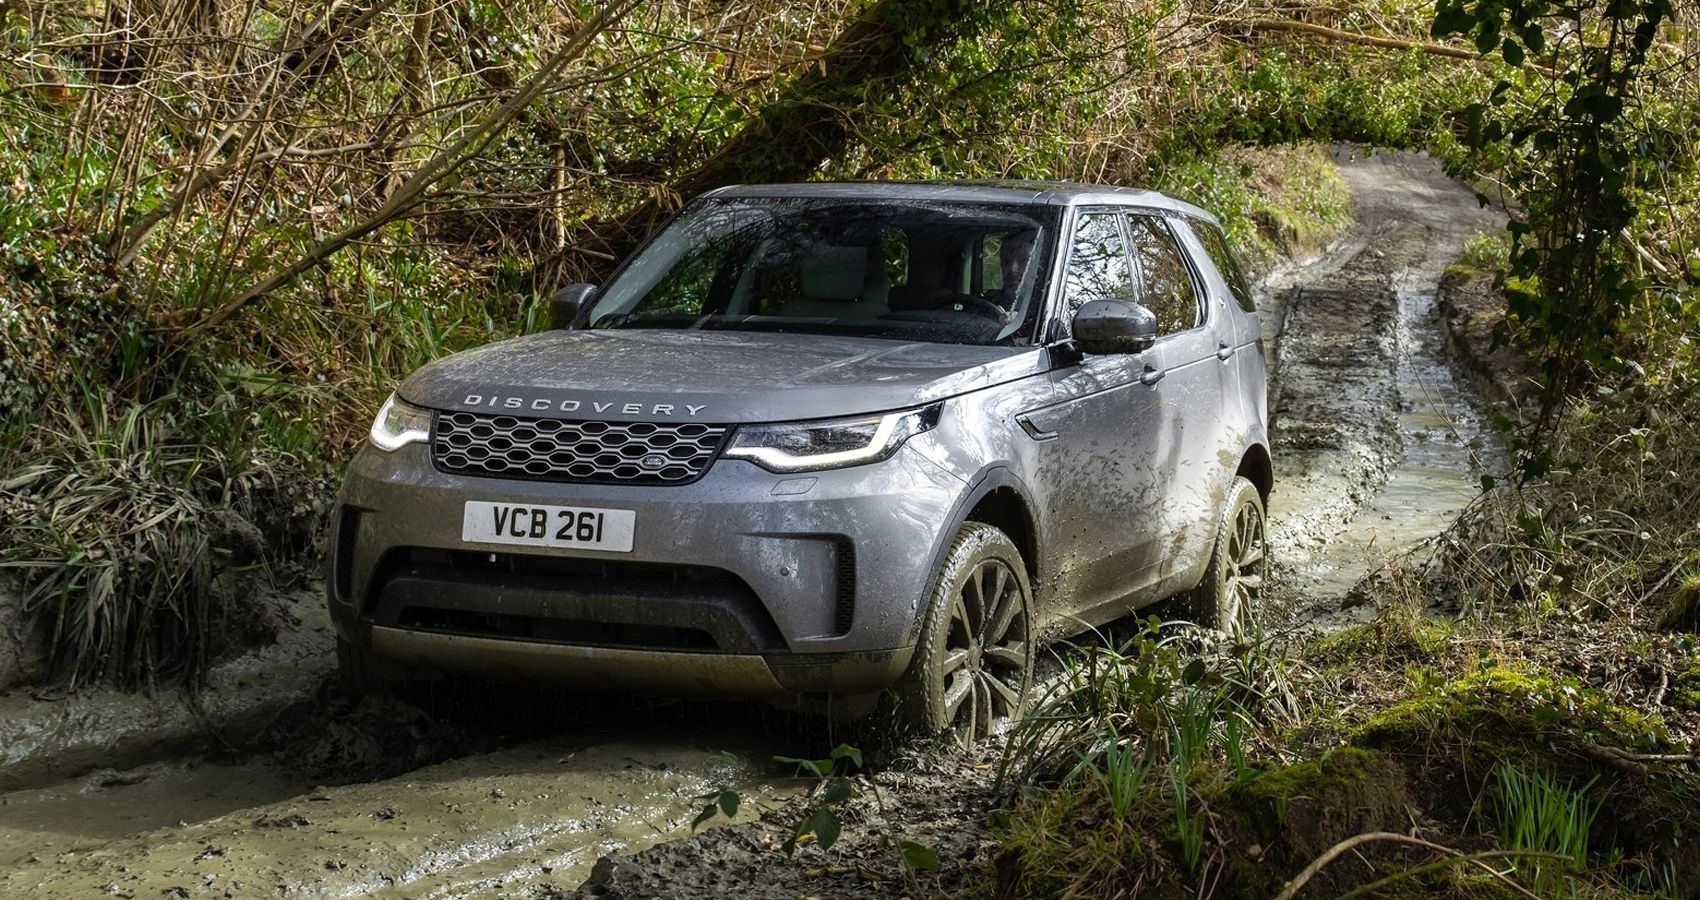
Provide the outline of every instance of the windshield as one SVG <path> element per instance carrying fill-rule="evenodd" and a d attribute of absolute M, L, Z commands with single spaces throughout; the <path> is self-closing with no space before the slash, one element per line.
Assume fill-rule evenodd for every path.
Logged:
<path fill-rule="evenodd" d="M 589 317 L 590 328 L 708 329 L 846 335 L 961 344 L 1023 344 L 1031 341 L 1050 261 L 1049 238 L 1057 214 L 1051 207 L 827 198 L 729 198 L 698 201 L 668 225 L 602 292 Z"/>

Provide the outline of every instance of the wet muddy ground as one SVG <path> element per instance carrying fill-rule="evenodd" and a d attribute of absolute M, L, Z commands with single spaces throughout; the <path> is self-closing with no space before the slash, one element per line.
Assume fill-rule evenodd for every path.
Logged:
<path fill-rule="evenodd" d="M 992 757 L 915 749 L 879 777 L 882 803 L 859 803 L 830 859 L 807 846 L 794 862 L 776 851 L 795 815 L 784 806 L 802 787 L 773 771 L 770 756 L 821 750 L 842 738 L 823 725 L 754 709 L 564 697 L 449 697 L 436 719 L 400 703 L 351 703 L 328 684 L 287 710 L 271 711 L 242 750 L 185 753 L 125 771 L 106 770 L 0 795 L 0 897 L 381 896 L 407 897 L 710 896 L 887 895 L 948 889 L 979 870 L 992 841 L 983 819 L 991 793 Z M 1390 556 L 1418 549 L 1475 496 L 1481 474 L 1496 461 L 1491 439 L 1443 357 L 1434 302 L 1440 275 L 1468 238 L 1503 221 L 1427 160 L 1396 153 L 1340 160 L 1354 197 L 1357 225 L 1317 259 L 1286 267 L 1270 278 L 1265 311 L 1272 366 L 1277 488 L 1272 507 L 1272 540 L 1284 588 L 1270 613 L 1272 627 L 1334 627 L 1351 618 L 1350 587 Z M 739 824 L 686 837 L 704 795 L 727 785 L 744 792 Z M 914 839 L 939 851 L 943 867 L 924 884 L 905 884 L 886 841 Z M 325 659 L 303 659 L 299 671 L 322 674 Z"/>

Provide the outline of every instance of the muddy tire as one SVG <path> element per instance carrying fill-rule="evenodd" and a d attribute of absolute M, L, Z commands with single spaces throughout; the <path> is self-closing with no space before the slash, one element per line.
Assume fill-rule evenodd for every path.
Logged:
<path fill-rule="evenodd" d="M 947 735 L 964 747 L 1007 727 L 1020 716 L 1030 686 L 1035 655 L 1032 590 L 1019 550 L 1002 530 L 980 523 L 968 523 L 955 539 L 944 560 L 927 604 L 913 661 L 894 693 L 901 724 L 927 735 Z"/>
<path fill-rule="evenodd" d="M 1198 625 L 1239 640 L 1255 632 L 1268 564 L 1266 517 L 1263 501 L 1255 485 L 1242 476 L 1236 476 L 1223 508 L 1212 553 L 1203 580 L 1185 599 L 1187 616 Z"/>

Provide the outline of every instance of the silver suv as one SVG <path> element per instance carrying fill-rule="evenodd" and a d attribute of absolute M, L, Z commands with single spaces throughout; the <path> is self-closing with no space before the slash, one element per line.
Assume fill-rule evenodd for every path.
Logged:
<path fill-rule="evenodd" d="M 878 184 L 735 186 L 699 197 L 623 264 L 606 286 L 573 285 L 552 301 L 553 329 L 450 356 L 413 373 L 384 405 L 349 472 L 332 526 L 328 592 L 346 670 L 361 682 L 453 672 L 617 692 L 743 696 L 860 711 L 882 694 L 916 727 L 973 739 L 1020 709 L 1038 646 L 1182 593 L 1201 624 L 1231 632 L 1244 628 L 1264 578 L 1264 502 L 1272 485 L 1261 330 L 1246 283 L 1217 224 L 1205 211 L 1156 193 L 1069 184 Z"/>

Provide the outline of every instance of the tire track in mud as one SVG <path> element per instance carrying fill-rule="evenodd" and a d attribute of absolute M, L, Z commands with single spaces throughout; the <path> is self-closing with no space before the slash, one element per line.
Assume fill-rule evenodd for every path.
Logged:
<path fill-rule="evenodd" d="M 642 716 L 602 706 L 552 727 L 559 736 L 527 740 L 523 734 L 447 747 L 447 759 L 402 774 L 318 788 L 273 758 L 256 756 L 224 768 L 192 761 L 133 773 L 110 773 L 0 798 L 0 896 L 79 897 L 107 893 L 123 896 L 563 896 L 596 870 L 588 896 L 857 894 L 882 897 L 897 885 L 870 882 L 856 872 L 814 877 L 770 849 L 785 817 L 709 831 L 689 840 L 659 843 L 688 834 L 702 794 L 733 782 L 746 786 L 745 819 L 793 794 L 795 785 L 761 779 L 768 754 L 805 747 L 800 735 L 763 735 L 750 716 Z M 1281 603 L 1287 623 L 1326 627 L 1339 620 L 1340 595 L 1384 553 L 1413 545 L 1438 531 L 1453 500 L 1474 496 L 1470 442 L 1479 438 L 1466 400 L 1444 365 L 1432 301 L 1440 275 L 1470 236 L 1502 221 L 1426 159 L 1401 154 L 1343 155 L 1340 162 L 1354 197 L 1356 226 L 1317 260 L 1273 276 L 1265 323 L 1272 366 L 1277 488 L 1272 505 L 1272 541 L 1286 586 Z M 979 821 L 991 786 L 988 758 L 936 753 L 886 777 L 887 811 L 851 823 L 835 856 L 856 861 L 887 852 L 872 846 L 874 830 L 920 838 L 956 867 L 973 865 L 991 845 Z M 130 821 L 112 814 L 157 799 L 154 818 L 139 809 Z M 308 710 L 337 726 L 339 713 Z M 733 756 L 718 752 L 736 739 Z"/>
<path fill-rule="evenodd" d="M 1361 579 L 1439 534 L 1476 495 L 1484 465 L 1495 461 L 1494 445 L 1469 394 L 1460 388 L 1445 360 L 1435 299 L 1445 267 L 1457 259 L 1470 237 L 1504 227 L 1503 214 L 1480 206 L 1470 189 L 1444 175 L 1436 161 L 1408 154 L 1339 151 L 1336 156 L 1353 195 L 1355 226 L 1319 263 L 1280 273 L 1266 326 L 1274 374 L 1271 402 L 1277 490 L 1271 500 L 1271 550 L 1279 578 L 1272 627 L 1328 628 L 1340 624 L 1341 603 Z"/>
<path fill-rule="evenodd" d="M 335 787 L 316 787 L 284 800 L 241 808 L 200 821 L 102 840 L 52 853 L 28 852 L 26 831 L 0 828 L 8 843 L 17 842 L 0 874 L 0 897 L 75 898 L 102 895 L 140 897 L 183 896 L 428 897 L 501 896 L 572 888 L 585 879 L 599 856 L 686 833 L 702 795 L 732 783 L 744 787 L 743 821 L 792 796 L 790 783 L 763 778 L 752 753 L 734 754 L 618 732 L 597 738 L 547 739 L 428 766 L 394 778 Z M 16 811 L 30 814 L 32 800 L 49 805 L 66 799 L 23 792 L 7 797 Z M 41 815 L 40 824 L 78 830 L 78 823 Z M 94 803 L 71 813 L 89 816 L 108 804 Z"/>

